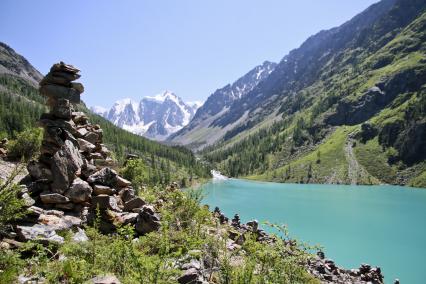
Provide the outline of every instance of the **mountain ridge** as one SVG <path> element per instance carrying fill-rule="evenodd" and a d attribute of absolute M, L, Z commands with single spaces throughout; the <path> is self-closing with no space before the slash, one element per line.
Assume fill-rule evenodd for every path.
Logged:
<path fill-rule="evenodd" d="M 172 143 L 183 144 L 195 149 L 199 149 L 214 143 L 224 135 L 223 131 L 216 131 L 217 129 L 213 129 L 215 121 L 217 118 L 226 113 L 234 101 L 238 101 L 248 93 L 260 82 L 269 76 L 270 73 L 274 70 L 276 63 L 265 61 L 262 64 L 255 67 L 234 82 L 216 90 L 205 102 L 202 107 L 198 110 L 191 122 L 185 127 L 168 138 L 168 141 Z M 199 139 L 195 136 L 199 135 L 196 131 L 205 126 L 212 131 L 215 131 L 215 135 L 210 135 L 211 141 L 207 141 Z"/>
<path fill-rule="evenodd" d="M 93 107 L 91 110 L 107 119 L 116 125 L 135 134 L 147 137 L 154 140 L 163 141 L 169 136 L 188 124 L 194 115 L 199 106 L 199 102 L 186 103 L 179 97 L 171 91 L 166 90 L 155 96 L 145 96 L 138 102 L 128 98 L 123 99 L 116 101 L 112 107 L 108 110 L 101 107 Z"/>
<path fill-rule="evenodd" d="M 425 60 L 425 21 L 426 2 L 417 0 L 386 0 L 374 4 L 339 27 L 317 33 L 283 58 L 270 75 L 242 98 L 231 105 L 228 111 L 214 121 L 215 129 L 226 130 L 224 135 L 213 144 L 203 150 L 202 155 L 221 171 L 230 176 L 246 176 L 257 179 L 282 182 L 337 183 L 387 183 L 425 186 L 425 134 L 424 112 L 426 73 Z M 348 170 L 353 156 L 367 170 L 350 174 L 359 178 L 350 180 Z M 345 154 L 345 147 L 351 140 L 356 146 L 347 148 L 352 155 Z M 373 161 L 368 152 L 374 152 L 379 161 Z"/>

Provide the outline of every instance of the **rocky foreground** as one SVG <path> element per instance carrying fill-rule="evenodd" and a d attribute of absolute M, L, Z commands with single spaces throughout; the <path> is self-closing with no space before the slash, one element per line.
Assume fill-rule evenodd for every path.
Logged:
<path fill-rule="evenodd" d="M 88 238 L 84 230 L 85 226 L 95 224 L 103 234 L 111 234 L 124 225 L 129 225 L 135 230 L 135 238 L 160 230 L 162 223 L 160 212 L 162 201 L 150 204 L 136 194 L 130 181 L 123 178 L 113 169 L 109 151 L 102 142 L 102 129 L 97 125 L 91 125 L 84 113 L 74 111 L 72 105 L 80 102 L 80 96 L 84 89 L 82 84 L 73 82 L 80 77 L 78 68 L 62 63 L 53 65 L 49 73 L 40 83 L 40 93 L 46 97 L 50 112 L 41 116 L 40 123 L 45 131 L 40 155 L 38 159 L 29 163 L 27 167 L 29 175 L 21 180 L 21 196 L 25 201 L 29 214 L 22 220 L 10 227 L 8 232 L 1 237 L 1 249 L 12 249 L 21 246 L 23 242 L 35 241 L 44 245 L 64 243 L 64 237 L 59 233 L 65 231 L 72 232 L 72 239 L 76 242 L 87 242 Z M 324 283 L 383 283 L 381 269 L 364 264 L 358 269 L 348 270 L 338 267 L 332 260 L 325 258 L 323 253 L 319 252 L 317 256 L 311 257 L 301 264 L 312 275 Z M 257 221 L 252 221 L 246 224 L 241 224 L 238 214 L 230 221 L 217 207 L 212 214 L 219 227 L 203 227 L 206 233 L 226 242 L 226 251 L 231 252 L 241 249 L 249 236 L 254 236 L 257 242 L 265 244 L 274 244 L 278 239 L 267 234 L 259 228 Z M 201 251 L 201 257 L 189 259 L 183 263 L 179 263 L 178 268 L 183 271 L 176 281 L 180 283 L 217 283 L 212 280 L 212 273 L 221 269 L 217 258 L 205 257 Z M 119 283 L 118 278 L 111 276 L 92 278 L 92 283 Z M 43 283 L 44 279 L 22 276 L 18 279 L 22 283 Z M 286 240 L 290 253 L 297 250 L 295 241 Z M 171 192 L 177 191 L 177 184 L 172 184 L 166 189 Z M 233 259 L 233 265 L 238 265 L 238 259 Z"/>

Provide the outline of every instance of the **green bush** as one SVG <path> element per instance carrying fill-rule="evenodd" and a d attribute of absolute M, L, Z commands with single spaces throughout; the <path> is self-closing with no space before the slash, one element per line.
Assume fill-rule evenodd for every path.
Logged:
<path fill-rule="evenodd" d="M 20 190 L 16 184 L 13 184 L 13 180 L 19 172 L 19 168 L 16 168 L 9 179 L 4 183 L 0 185 L 0 235 L 10 223 L 25 216 L 26 213 L 24 201 L 17 196 Z"/>
<path fill-rule="evenodd" d="M 16 139 L 12 140 L 8 146 L 8 154 L 9 158 L 17 160 L 20 159 L 28 160 L 30 159 L 39 153 L 42 141 L 43 135 L 43 130 L 40 128 L 32 128 L 19 133 L 16 137 Z"/>

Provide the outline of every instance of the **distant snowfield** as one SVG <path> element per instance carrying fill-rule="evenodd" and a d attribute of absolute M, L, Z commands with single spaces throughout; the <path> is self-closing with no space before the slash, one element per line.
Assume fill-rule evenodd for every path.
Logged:
<path fill-rule="evenodd" d="M 199 101 L 189 102 L 185 102 L 179 97 L 171 91 L 166 91 L 154 96 L 146 96 L 142 98 L 140 102 L 127 98 L 116 101 L 110 109 L 100 106 L 96 106 L 89 108 L 95 113 L 102 116 L 121 128 L 136 134 L 160 141 L 166 140 L 172 134 L 178 131 L 188 124 L 196 112 L 198 108 L 202 106 L 203 102 Z"/>

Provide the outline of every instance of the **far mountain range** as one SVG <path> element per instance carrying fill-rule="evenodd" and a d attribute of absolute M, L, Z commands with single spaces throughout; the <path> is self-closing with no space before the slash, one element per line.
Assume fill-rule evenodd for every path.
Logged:
<path fill-rule="evenodd" d="M 118 126 L 133 133 L 159 141 L 163 141 L 171 135 L 186 126 L 194 116 L 195 112 L 202 104 L 202 102 L 185 102 L 173 92 L 165 91 L 155 96 L 148 96 L 144 97 L 138 102 L 128 98 L 117 101 L 109 110 L 99 106 L 91 107 L 91 110 L 112 122 Z"/>

